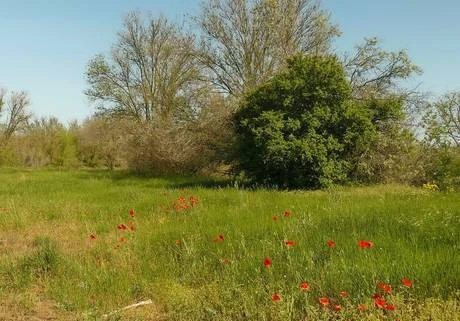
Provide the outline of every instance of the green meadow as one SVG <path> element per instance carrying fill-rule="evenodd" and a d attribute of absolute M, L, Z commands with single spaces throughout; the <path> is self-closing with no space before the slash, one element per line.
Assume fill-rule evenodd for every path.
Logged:
<path fill-rule="evenodd" d="M 319 191 L 281 191 L 237 186 L 226 180 L 195 177 L 137 177 L 122 171 L 72 171 L 0 169 L 0 320 L 324 320 L 459 320 L 460 268 L 460 193 L 393 185 L 366 187 L 344 187 Z M 116 312 L 121 308 L 150 299 L 152 304 Z M 375 293 L 386 302 L 384 307 L 376 306 Z M 328 298 L 329 304 L 320 304 L 319 298 Z M 365 247 L 359 247 L 359 241 L 371 242 Z M 402 279 L 410 279 L 410 286 L 402 284 Z"/>

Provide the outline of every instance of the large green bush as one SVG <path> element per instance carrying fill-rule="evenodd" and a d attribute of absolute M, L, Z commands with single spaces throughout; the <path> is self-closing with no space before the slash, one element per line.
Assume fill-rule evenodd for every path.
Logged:
<path fill-rule="evenodd" d="M 269 81 L 248 94 L 235 116 L 236 131 L 238 136 L 237 152 L 238 168 L 255 182 L 268 185 L 288 188 L 299 187 L 317 188 L 346 182 L 352 177 L 356 177 L 359 169 L 356 165 L 357 160 L 381 134 L 390 129 L 395 120 L 402 117 L 402 104 L 394 99 L 379 101 L 356 102 L 352 99 L 351 90 L 342 65 L 335 56 L 322 57 L 297 55 L 290 59 L 286 70 L 278 74 Z"/>

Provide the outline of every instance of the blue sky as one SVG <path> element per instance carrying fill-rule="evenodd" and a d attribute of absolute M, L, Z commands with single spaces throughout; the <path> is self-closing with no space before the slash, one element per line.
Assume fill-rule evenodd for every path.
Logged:
<path fill-rule="evenodd" d="M 197 14 L 200 0 L 134 0 L 128 1 L 102 0 L 0 0 L 0 87 L 15 90 L 23 89 L 29 92 L 32 102 L 31 109 L 36 116 L 54 115 L 63 121 L 75 119 L 81 120 L 94 112 L 83 93 L 86 86 L 84 74 L 88 60 L 96 54 L 107 52 L 116 38 L 116 33 L 120 28 L 123 16 L 131 10 L 149 11 L 156 15 L 163 14 L 174 20 L 183 20 L 184 16 Z M 460 88 L 460 11 L 460 0 L 322 0 L 323 7 L 331 12 L 333 22 L 339 25 L 344 35 L 334 43 L 338 51 L 351 51 L 354 45 L 365 37 L 376 36 L 382 40 L 385 48 L 392 50 L 407 49 L 413 61 L 424 69 L 424 74 L 413 80 L 413 84 L 421 83 L 421 89 L 437 93 Z"/>

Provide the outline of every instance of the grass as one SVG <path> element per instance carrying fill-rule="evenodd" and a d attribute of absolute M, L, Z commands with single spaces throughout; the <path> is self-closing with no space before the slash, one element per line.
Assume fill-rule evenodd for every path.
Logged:
<path fill-rule="evenodd" d="M 153 305 L 114 314 L 109 320 L 393 320 L 459 320 L 460 260 L 459 255 L 460 193 L 445 193 L 395 185 L 368 187 L 342 188 L 324 191 L 281 191 L 240 189 L 230 186 L 224 181 L 185 177 L 139 178 L 122 172 L 1 169 L 0 175 L 0 320 L 28 320 L 32 316 L 51 315 L 60 320 L 100 320 L 104 314 L 145 299 L 153 299 Z M 375 308 L 371 294 L 381 291 L 377 285 L 380 281 L 390 284 L 393 290 L 385 299 L 396 306 L 395 312 Z M 198 198 L 199 203 L 189 209 L 174 210 L 180 196 Z M 328 297 L 343 308 L 339 313 L 319 306 L 318 297 Z M 358 240 L 371 240 L 375 246 L 365 249 L 358 247 Z M 412 280 L 414 285 L 408 289 L 401 284 L 402 277 Z M 309 282 L 310 291 L 301 291 L 299 283 Z M 356 308 L 357 304 L 365 304 L 369 310 L 360 313 Z M 262 264 L 266 257 L 273 261 L 269 269 Z M 274 293 L 280 294 L 281 301 L 271 301 Z M 126 224 L 128 231 L 117 229 L 118 224 Z M 337 246 L 330 248 L 325 244 L 332 239 Z M 295 241 L 294 247 L 285 246 L 286 240 Z M 340 297 L 339 291 L 348 291 L 349 297 Z M 130 209 L 135 209 L 134 219 L 129 216 Z M 284 218 L 283 211 L 292 213 Z"/>

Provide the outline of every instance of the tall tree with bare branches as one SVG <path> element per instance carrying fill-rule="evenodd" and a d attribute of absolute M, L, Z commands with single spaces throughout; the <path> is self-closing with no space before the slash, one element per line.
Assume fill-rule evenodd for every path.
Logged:
<path fill-rule="evenodd" d="M 89 63 L 86 75 L 89 85 L 86 94 L 92 101 L 97 103 L 98 112 L 128 116 L 139 120 L 150 121 L 156 118 L 168 118 L 187 101 L 185 96 L 192 91 L 193 85 L 200 74 L 194 53 L 194 36 L 181 33 L 178 26 L 170 23 L 165 17 L 144 19 L 137 13 L 131 13 L 125 19 L 123 30 L 118 35 L 118 40 L 112 48 L 110 56 L 97 55 Z"/>
<path fill-rule="evenodd" d="M 419 74 L 423 71 L 411 61 L 406 51 L 402 50 L 395 52 L 386 51 L 381 46 L 378 38 L 366 38 L 363 43 L 357 45 L 354 52 L 350 54 L 346 54 L 343 59 L 343 63 L 346 69 L 352 89 L 355 98 L 360 99 L 376 98 L 397 93 L 406 96 L 409 92 L 399 85 L 401 81 L 409 78 L 415 74 Z"/>
<path fill-rule="evenodd" d="M 11 92 L 8 98 L 6 98 L 6 91 L 0 89 L 0 118 L 4 118 L 4 122 L 0 124 L 1 134 L 3 142 L 7 142 L 16 131 L 20 129 L 25 125 L 26 125 L 31 116 L 28 110 L 30 104 L 30 100 L 28 94 L 23 91 L 16 92 L 16 91 Z"/>
<path fill-rule="evenodd" d="M 429 104 L 428 108 L 423 120 L 426 133 L 427 140 L 432 144 L 440 146 L 451 146 L 460 147 L 460 91 L 452 91 L 439 98 L 433 103 Z"/>
<path fill-rule="evenodd" d="M 318 0 L 208 0 L 203 4 L 201 14 L 194 19 L 201 31 L 202 37 L 200 59 L 208 71 L 210 80 L 217 89 L 232 96 L 237 96 L 267 80 L 286 63 L 287 58 L 299 52 L 306 53 L 321 54 L 327 52 L 332 39 L 339 34 L 338 28 L 329 22 L 329 15 L 320 8 Z"/>

